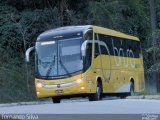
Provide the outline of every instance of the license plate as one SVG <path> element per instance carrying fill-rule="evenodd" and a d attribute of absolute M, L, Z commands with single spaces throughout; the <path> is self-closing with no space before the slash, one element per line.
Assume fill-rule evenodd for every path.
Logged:
<path fill-rule="evenodd" d="M 61 89 L 59 89 L 54 91 L 58 94 L 63 93 L 63 90 Z"/>

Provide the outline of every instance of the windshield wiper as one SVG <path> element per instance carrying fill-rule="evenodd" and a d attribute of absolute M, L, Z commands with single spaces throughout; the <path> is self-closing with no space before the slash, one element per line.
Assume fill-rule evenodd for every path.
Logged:
<path fill-rule="evenodd" d="M 52 69 L 55 64 L 55 55 L 53 60 L 52 60 L 50 65 L 46 73 L 46 77 L 48 78 L 50 73 Z"/>
<path fill-rule="evenodd" d="M 63 63 L 61 59 L 61 56 L 59 54 L 59 61 L 62 66 L 66 72 L 69 77 L 71 77 L 71 75 Z"/>

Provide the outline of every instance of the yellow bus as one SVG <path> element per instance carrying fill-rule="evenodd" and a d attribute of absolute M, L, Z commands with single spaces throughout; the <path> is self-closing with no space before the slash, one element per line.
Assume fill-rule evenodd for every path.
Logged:
<path fill-rule="evenodd" d="M 50 30 L 43 33 L 38 36 L 35 46 L 30 48 L 26 52 L 26 61 L 29 61 L 30 52 L 35 49 L 35 85 L 38 98 L 46 98 L 51 97 L 54 103 L 60 103 L 61 99 L 74 97 L 79 96 L 84 97 L 88 97 L 90 101 L 100 100 L 104 95 L 117 95 L 121 97 L 125 97 L 128 95 L 134 95 L 135 92 L 140 92 L 144 90 L 144 73 L 143 60 L 141 48 L 140 41 L 137 37 L 132 36 L 106 28 L 90 25 L 86 25 L 82 26 L 72 26 L 62 27 Z"/>

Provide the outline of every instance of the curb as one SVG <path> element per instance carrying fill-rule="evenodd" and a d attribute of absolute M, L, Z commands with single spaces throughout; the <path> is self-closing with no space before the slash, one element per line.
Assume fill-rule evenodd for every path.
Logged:
<path fill-rule="evenodd" d="M 160 95 L 143 95 L 139 96 L 128 96 L 127 99 L 151 99 L 160 100 Z"/>
<path fill-rule="evenodd" d="M 51 101 L 34 101 L 30 102 L 22 102 L 12 103 L 0 104 L 0 107 L 8 107 L 15 106 L 28 105 L 32 105 L 45 104 L 51 103 Z"/>

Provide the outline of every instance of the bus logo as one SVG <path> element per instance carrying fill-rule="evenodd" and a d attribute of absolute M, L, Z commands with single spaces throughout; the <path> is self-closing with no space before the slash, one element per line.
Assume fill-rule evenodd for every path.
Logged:
<path fill-rule="evenodd" d="M 60 88 L 60 84 L 57 84 L 57 87 Z"/>

